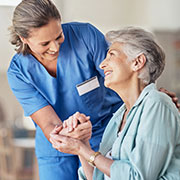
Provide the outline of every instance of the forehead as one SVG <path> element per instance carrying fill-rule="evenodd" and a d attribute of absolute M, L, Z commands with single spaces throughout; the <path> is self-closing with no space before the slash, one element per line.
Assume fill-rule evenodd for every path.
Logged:
<path fill-rule="evenodd" d="M 39 28 L 32 28 L 30 31 L 30 36 L 29 38 L 36 40 L 44 41 L 48 41 L 52 39 L 57 38 L 57 36 L 59 36 L 62 31 L 61 23 L 60 20 L 58 20 L 52 19 L 48 24 Z"/>
<path fill-rule="evenodd" d="M 110 45 L 109 50 L 109 51 L 113 50 L 118 51 L 122 51 L 122 49 L 123 43 L 118 42 L 114 42 Z"/>

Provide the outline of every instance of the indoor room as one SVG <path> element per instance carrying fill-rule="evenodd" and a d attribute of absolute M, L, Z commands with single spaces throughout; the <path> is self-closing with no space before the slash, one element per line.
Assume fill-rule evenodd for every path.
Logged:
<path fill-rule="evenodd" d="M 101 0 L 97 1 L 93 0 L 89 1 L 77 0 L 53 0 L 62 17 L 62 23 L 75 22 L 83 22 L 92 24 L 104 34 L 111 30 L 115 30 L 129 26 L 135 26 L 143 28 L 154 33 L 165 52 L 166 56 L 166 63 L 165 68 L 161 76 L 156 83 L 158 88 L 163 87 L 169 91 L 174 92 L 179 99 L 180 99 L 180 28 L 180 23 L 179 19 L 180 15 L 180 0 L 145 0 L 115 0 L 111 1 L 105 0 Z M 15 46 L 12 46 L 9 41 L 10 35 L 8 28 L 10 27 L 14 9 L 22 1 L 18 0 L 0 0 L 0 20 L 1 24 L 0 31 L 0 180 L 39 180 L 37 160 L 35 154 L 35 137 L 36 129 L 34 124 L 30 117 L 24 115 L 23 109 L 10 89 L 7 78 L 7 71 L 10 64 L 11 60 L 15 53 Z"/>

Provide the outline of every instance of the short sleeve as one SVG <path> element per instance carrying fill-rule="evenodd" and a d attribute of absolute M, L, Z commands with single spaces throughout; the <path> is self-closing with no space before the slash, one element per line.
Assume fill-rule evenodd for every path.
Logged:
<path fill-rule="evenodd" d="M 9 84 L 12 91 L 23 108 L 24 110 L 25 116 L 29 116 L 38 110 L 48 105 L 48 103 L 44 97 L 39 93 L 37 89 L 35 89 L 29 81 L 24 77 L 22 72 L 20 72 L 20 70 L 16 64 L 17 63 L 11 62 L 11 64 L 8 70 L 7 75 Z"/>
<path fill-rule="evenodd" d="M 108 48 L 108 44 L 104 36 L 97 28 L 92 25 L 88 23 L 87 25 L 88 29 L 87 28 L 86 32 L 82 33 L 82 35 L 87 46 L 87 47 L 92 54 L 93 60 L 97 70 L 99 71 L 102 76 L 104 76 L 104 75 L 103 71 L 99 68 L 100 63 L 105 59 Z"/>

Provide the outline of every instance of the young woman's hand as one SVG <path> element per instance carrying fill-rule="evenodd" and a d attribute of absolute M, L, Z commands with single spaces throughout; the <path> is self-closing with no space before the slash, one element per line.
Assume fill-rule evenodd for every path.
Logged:
<path fill-rule="evenodd" d="M 63 126 L 64 128 L 68 128 L 69 133 L 70 132 L 74 130 L 78 125 L 79 124 L 85 123 L 86 122 L 90 120 L 90 117 L 85 115 L 82 113 L 76 112 L 76 113 L 69 117 L 67 120 L 63 121 Z"/>
<path fill-rule="evenodd" d="M 180 104 L 178 102 L 178 98 L 174 92 L 171 92 L 167 90 L 166 89 L 161 87 L 159 90 L 160 91 L 165 93 L 170 97 L 171 97 L 172 100 L 178 109 L 179 111 L 180 109 Z"/>

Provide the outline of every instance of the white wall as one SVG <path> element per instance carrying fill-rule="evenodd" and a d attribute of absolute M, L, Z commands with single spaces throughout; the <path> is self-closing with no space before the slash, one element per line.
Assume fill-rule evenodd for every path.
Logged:
<path fill-rule="evenodd" d="M 64 22 L 75 21 L 90 22 L 99 28 L 102 32 L 106 33 L 108 30 L 115 29 L 125 26 L 130 25 L 136 25 L 145 27 L 154 30 L 168 30 L 175 31 L 180 28 L 180 19 L 179 21 L 180 13 L 180 0 L 111 0 L 113 1 L 107 0 L 54 0 L 58 8 L 61 12 L 62 16 Z M 8 86 L 7 81 L 5 74 L 7 70 L 10 60 L 14 53 L 13 47 L 9 42 L 9 33 L 7 30 L 11 23 L 11 20 L 14 7 L 6 6 L 0 6 L 0 68 L 0 99 L 7 115 L 7 119 L 11 120 L 18 117 L 22 112 L 22 110 L 12 94 Z"/>
<path fill-rule="evenodd" d="M 153 30 L 156 29 L 168 29 L 172 30 L 176 29 L 180 29 L 180 19 L 179 21 L 180 13 L 179 9 L 180 5 L 180 0 L 132 0 L 111 0 L 113 1 L 105 0 L 91 0 L 87 1 L 81 0 L 54 0 L 58 8 L 61 12 L 62 16 L 64 22 L 75 21 L 90 22 L 99 28 L 102 32 L 106 33 L 108 30 L 115 29 L 125 26 L 130 25 L 136 25 L 145 27 Z M 0 6 L 0 21 L 1 25 L 0 32 L 0 72 L 4 72 L 6 71 L 11 58 L 14 53 L 13 49 L 14 47 L 10 45 L 8 33 L 7 29 L 11 23 L 11 19 L 14 7 L 8 6 Z"/>
<path fill-rule="evenodd" d="M 5 72 L 7 70 L 8 66 L 9 63 L 11 58 L 14 53 L 14 52 L 13 48 L 9 42 L 9 34 L 8 30 L 7 30 L 11 23 L 11 19 L 13 10 L 14 9 L 13 7 L 5 6 L 0 6 L 0 25 L 1 23 L 0 30 L 0 72 Z"/>
<path fill-rule="evenodd" d="M 111 0 L 113 1 L 105 0 L 93 0 L 89 1 L 79 0 L 61 0 L 61 1 L 63 8 L 60 8 L 62 10 L 63 20 L 66 22 L 73 21 L 77 21 L 90 22 L 97 26 L 102 32 L 106 32 L 111 29 L 115 29 L 121 27 L 129 25 L 136 25 L 145 27 L 151 29 L 176 29 L 180 28 L 180 20 L 179 22 L 180 12 L 179 8 L 180 6 L 180 0 L 132 0 Z M 60 7 L 61 4 L 56 4 Z M 54 1 L 58 3 L 58 0 Z"/>

